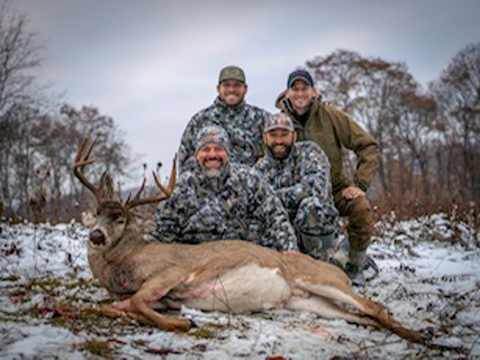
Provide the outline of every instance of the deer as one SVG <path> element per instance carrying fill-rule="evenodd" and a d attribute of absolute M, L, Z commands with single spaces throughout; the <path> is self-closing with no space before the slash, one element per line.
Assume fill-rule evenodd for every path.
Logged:
<path fill-rule="evenodd" d="M 98 187 L 94 186 L 84 174 L 84 167 L 96 161 L 90 158 L 95 141 L 86 149 L 88 141 L 86 137 L 79 147 L 73 170 L 75 177 L 95 195 L 96 203 L 94 211 L 84 213 L 83 222 L 89 230 L 88 239 L 88 262 L 94 276 L 117 302 L 100 307 L 101 313 L 112 318 L 128 317 L 144 324 L 156 326 L 163 330 L 185 332 L 196 325 L 190 319 L 163 316 L 158 310 L 179 309 L 183 306 L 204 311 L 216 311 L 237 314 L 283 309 L 312 312 L 325 319 L 343 319 L 349 322 L 388 330 L 410 342 L 430 345 L 423 332 L 406 328 L 379 303 L 361 296 L 352 290 L 350 280 L 343 270 L 332 264 L 314 259 L 302 253 L 283 253 L 242 240 L 222 240 L 196 244 L 165 243 L 144 240 L 141 227 L 132 210 L 137 206 L 156 203 L 168 199 L 174 190 L 176 171 L 176 162 L 174 158 L 169 184 L 165 188 L 153 172 L 154 181 L 160 190 L 160 195 L 141 198 L 146 179 L 134 197 L 129 196 L 127 200 L 114 199 L 111 178 L 103 176 Z"/>

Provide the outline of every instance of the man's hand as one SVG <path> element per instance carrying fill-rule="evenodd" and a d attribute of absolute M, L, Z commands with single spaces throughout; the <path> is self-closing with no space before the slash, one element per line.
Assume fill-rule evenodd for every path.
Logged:
<path fill-rule="evenodd" d="M 362 196 L 365 196 L 365 192 L 363 191 L 359 188 L 355 186 L 352 185 L 342 190 L 342 196 L 347 200 L 352 200 Z"/>

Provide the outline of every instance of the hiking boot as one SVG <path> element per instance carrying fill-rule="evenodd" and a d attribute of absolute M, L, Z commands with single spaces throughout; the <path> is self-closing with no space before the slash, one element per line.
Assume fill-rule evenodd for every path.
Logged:
<path fill-rule="evenodd" d="M 349 261 L 347 262 L 345 271 L 352 281 L 352 284 L 357 286 L 364 287 L 365 285 L 365 278 L 363 272 L 366 262 L 366 250 L 356 250 L 350 249 L 349 257 Z"/>
<path fill-rule="evenodd" d="M 345 271 L 346 269 L 346 264 L 349 258 L 348 254 L 350 251 L 350 245 L 348 239 L 344 238 L 341 242 L 338 250 L 335 252 L 333 257 L 336 265 L 340 267 Z M 367 255 L 363 269 L 365 271 L 372 269 L 376 276 L 379 272 L 379 268 L 374 259 L 371 256 Z M 346 256 L 346 261 L 345 259 Z"/>

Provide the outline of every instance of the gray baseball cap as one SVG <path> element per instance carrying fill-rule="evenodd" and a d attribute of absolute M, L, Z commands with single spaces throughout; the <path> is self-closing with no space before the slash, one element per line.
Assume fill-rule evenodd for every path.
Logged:
<path fill-rule="evenodd" d="M 276 129 L 284 129 L 290 131 L 295 131 L 294 126 L 292 121 L 286 114 L 282 113 L 279 113 L 274 115 L 266 117 L 264 124 L 264 132 L 267 132 Z"/>
<path fill-rule="evenodd" d="M 233 66 L 227 66 L 222 69 L 219 76 L 219 83 L 220 83 L 225 80 L 232 79 L 238 80 L 244 83 L 246 82 L 246 78 L 244 72 L 240 67 L 231 65 Z"/>

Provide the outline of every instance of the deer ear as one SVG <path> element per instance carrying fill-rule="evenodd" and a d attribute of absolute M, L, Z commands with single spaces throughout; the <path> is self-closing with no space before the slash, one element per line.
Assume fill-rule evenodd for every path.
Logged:
<path fill-rule="evenodd" d="M 95 222 L 95 217 L 91 211 L 84 211 L 81 216 L 82 220 L 82 224 L 87 227 L 88 227 L 92 226 Z"/>

